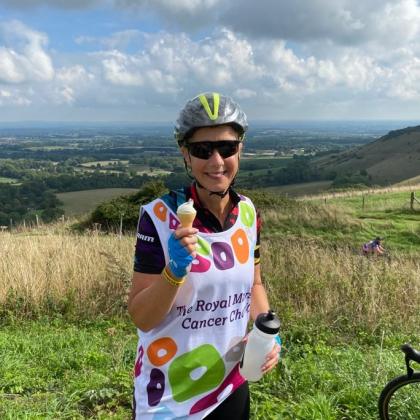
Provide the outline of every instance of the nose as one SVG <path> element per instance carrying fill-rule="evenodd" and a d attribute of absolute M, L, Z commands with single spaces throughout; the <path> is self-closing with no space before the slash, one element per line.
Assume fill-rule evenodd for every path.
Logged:
<path fill-rule="evenodd" d="M 209 161 L 213 161 L 211 162 L 214 163 L 223 164 L 224 163 L 224 159 L 223 158 L 220 154 L 218 150 L 215 148 L 213 151 L 212 155 L 210 156 Z"/>

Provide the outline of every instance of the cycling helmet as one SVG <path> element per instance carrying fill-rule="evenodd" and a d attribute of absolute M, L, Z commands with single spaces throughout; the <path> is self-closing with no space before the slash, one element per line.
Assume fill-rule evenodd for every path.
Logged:
<path fill-rule="evenodd" d="M 245 133 L 248 128 L 247 117 L 236 102 L 231 98 L 218 93 L 211 92 L 207 92 L 199 95 L 188 101 L 180 113 L 176 123 L 174 133 L 175 139 L 181 147 L 189 137 L 190 138 L 196 129 L 204 127 L 209 127 L 227 124 L 232 126 L 239 134 L 241 141 Z"/>

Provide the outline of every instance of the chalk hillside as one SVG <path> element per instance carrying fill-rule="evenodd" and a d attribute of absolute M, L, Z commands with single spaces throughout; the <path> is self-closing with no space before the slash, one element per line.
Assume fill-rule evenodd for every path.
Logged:
<path fill-rule="evenodd" d="M 327 172 L 334 171 L 340 174 L 354 174 L 366 171 L 373 183 L 379 185 L 388 185 L 402 182 L 420 176 L 420 125 L 399 130 L 391 131 L 386 135 L 369 144 L 340 153 L 328 155 L 315 160 L 314 164 Z"/>

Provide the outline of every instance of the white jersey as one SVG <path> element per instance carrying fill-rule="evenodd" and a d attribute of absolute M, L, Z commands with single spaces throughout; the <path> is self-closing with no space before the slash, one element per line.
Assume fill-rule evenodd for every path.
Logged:
<path fill-rule="evenodd" d="M 180 288 L 170 312 L 158 326 L 148 332 L 138 331 L 139 339 L 135 370 L 135 388 L 136 418 L 142 420 L 149 419 L 158 420 L 179 418 L 202 419 L 214 409 L 245 381 L 238 369 L 244 346 L 242 340 L 246 332 L 249 318 L 251 290 L 254 278 L 254 252 L 257 238 L 256 213 L 252 202 L 245 197 L 241 197 L 238 216 L 234 225 L 226 231 L 214 233 L 198 233 L 197 256 L 193 262 L 185 282 Z M 151 217 L 159 236 L 167 263 L 169 262 L 167 242 L 170 236 L 179 223 L 177 216 L 165 202 L 163 197 L 145 205 L 142 209 Z"/>

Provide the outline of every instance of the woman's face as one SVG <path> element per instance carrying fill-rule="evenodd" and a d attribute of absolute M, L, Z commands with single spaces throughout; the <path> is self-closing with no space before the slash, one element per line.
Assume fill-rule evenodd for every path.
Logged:
<path fill-rule="evenodd" d="M 238 152 L 229 157 L 223 158 L 216 147 L 208 159 L 201 159 L 194 156 L 190 153 L 187 147 L 182 148 L 184 158 L 190 168 L 195 179 L 205 188 L 212 191 L 224 191 L 228 188 L 236 174 L 239 164 L 239 156 L 243 143 L 239 143 Z M 213 127 L 204 127 L 196 130 L 188 142 L 190 144 L 199 142 L 238 141 L 238 133 L 230 126 L 224 125 Z"/>

